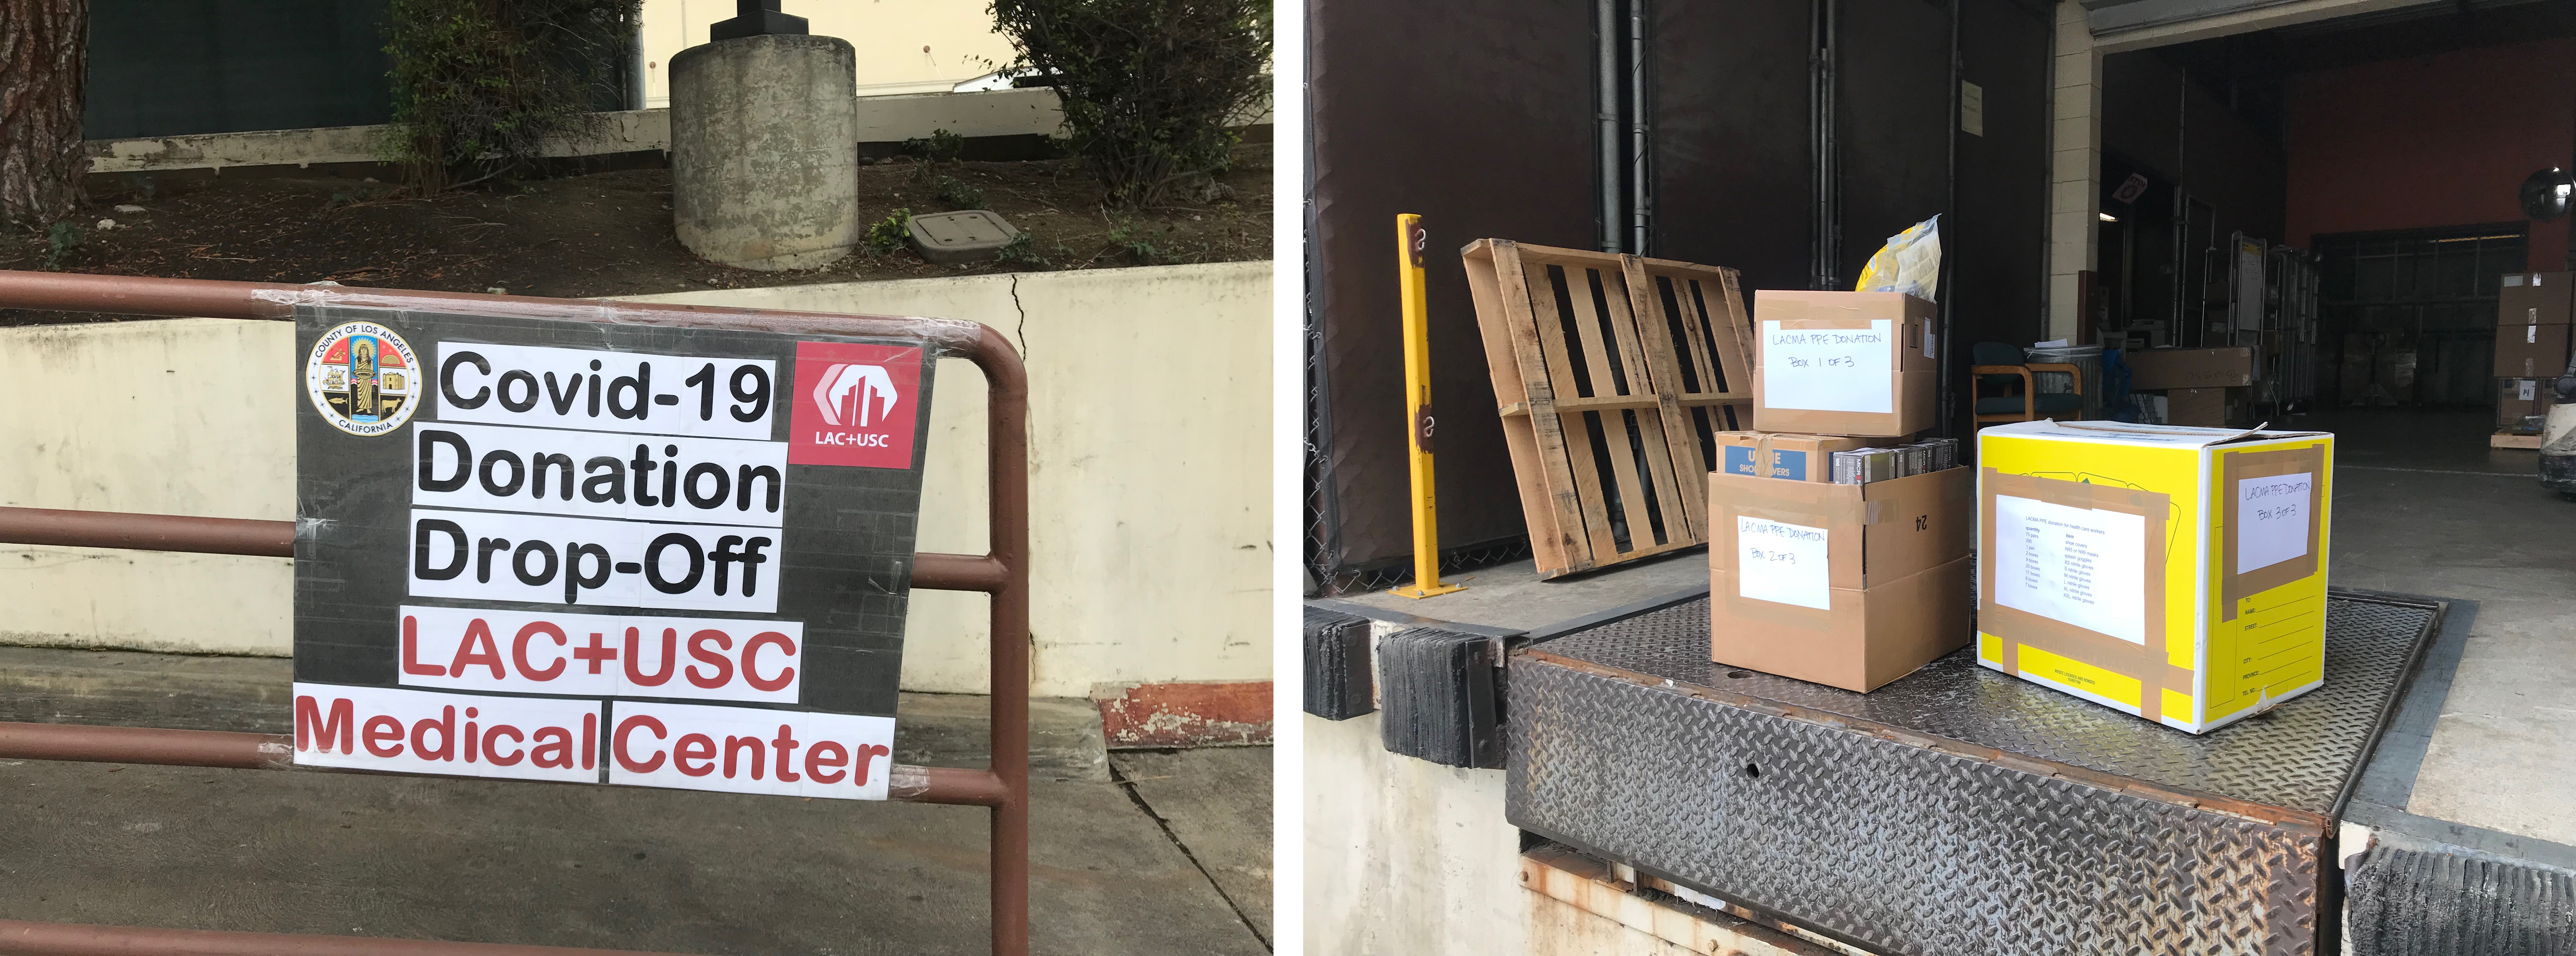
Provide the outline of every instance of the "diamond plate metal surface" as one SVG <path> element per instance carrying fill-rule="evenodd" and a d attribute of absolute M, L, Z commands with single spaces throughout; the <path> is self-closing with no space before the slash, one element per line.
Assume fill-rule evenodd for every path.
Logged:
<path fill-rule="evenodd" d="M 2262 717 L 2197 738 L 1983 669 L 1962 652 L 1866 696 L 1708 664 L 1704 598 L 1541 644 L 1510 662 L 1508 816 L 1515 825 L 1887 954 L 2316 954 L 2321 848 L 2328 814 L 2355 771 L 2436 610 L 2338 595 L 2331 608 L 2327 685 Z"/>
<path fill-rule="evenodd" d="M 1544 651 L 1619 669 L 1838 714 L 2173 787 L 2321 814 L 2333 812 L 2420 643 L 2437 620 L 2432 608 L 2337 595 L 2329 603 L 2325 684 L 2269 713 L 2197 737 L 1984 668 L 1964 648 L 1867 695 L 1709 663 L 1706 599 L 1684 603 L 1537 645 Z"/>

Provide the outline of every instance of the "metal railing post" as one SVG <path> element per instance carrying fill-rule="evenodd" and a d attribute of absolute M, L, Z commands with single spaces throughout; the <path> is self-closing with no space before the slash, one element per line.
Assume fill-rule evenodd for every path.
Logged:
<path fill-rule="evenodd" d="M 938 353 L 973 360 L 988 380 L 989 554 L 982 556 L 926 553 L 915 556 L 914 588 L 979 591 L 991 594 L 991 762 L 988 770 L 896 767 L 890 797 L 900 800 L 990 807 L 991 949 L 998 956 L 1025 956 L 1028 948 L 1029 726 L 1029 591 L 1026 370 L 1015 347 L 998 332 L 979 323 L 951 320 L 259 283 L 0 271 L 0 308 L 259 320 L 289 320 L 298 305 L 398 308 L 483 315 L 795 333 L 902 337 L 928 340 Z M 0 920 L 0 954 L 130 954 L 139 952 L 344 954 L 369 953 L 567 956 L 611 951 L 437 941 L 137 928 Z M 294 522 L 0 507 L 0 543 L 293 557 Z M 0 758 L 291 770 L 291 738 L 268 734 L 0 722 Z"/>

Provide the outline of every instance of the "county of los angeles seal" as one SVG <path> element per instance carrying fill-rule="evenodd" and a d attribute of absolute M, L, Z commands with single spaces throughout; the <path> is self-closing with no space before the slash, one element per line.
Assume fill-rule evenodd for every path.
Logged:
<path fill-rule="evenodd" d="M 409 344 L 393 330 L 373 322 L 353 320 L 323 331 L 307 361 L 305 387 L 315 408 L 331 426 L 354 436 L 377 436 L 396 430 L 411 418 L 419 391 L 416 356 Z"/>

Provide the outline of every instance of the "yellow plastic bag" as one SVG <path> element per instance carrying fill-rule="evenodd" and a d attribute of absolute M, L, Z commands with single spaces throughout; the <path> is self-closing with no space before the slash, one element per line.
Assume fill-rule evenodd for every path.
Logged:
<path fill-rule="evenodd" d="M 1940 273 L 1941 247 L 1938 222 L 1936 215 L 1892 237 L 1870 258 L 1853 290 L 1864 292 L 1901 292 L 1935 302 Z"/>

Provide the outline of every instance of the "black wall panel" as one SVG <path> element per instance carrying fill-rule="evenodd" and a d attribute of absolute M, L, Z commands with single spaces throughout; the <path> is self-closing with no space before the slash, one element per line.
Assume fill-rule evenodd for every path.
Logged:
<path fill-rule="evenodd" d="M 391 108 L 382 30 L 387 14 L 387 0 L 93 0 L 84 135 L 92 140 L 386 123 Z"/>
<path fill-rule="evenodd" d="M 1744 289 L 1805 288 L 1809 285 L 1812 223 L 1811 106 L 1808 82 L 1811 3 L 1796 1 L 1712 6 L 1677 2 L 1650 2 L 1650 78 L 1654 213 L 1650 255 L 1739 269 Z"/>
<path fill-rule="evenodd" d="M 1427 275 L 1442 543 L 1450 548 L 1526 534 L 1458 248 L 1483 236 L 1574 248 L 1597 248 L 1593 4 L 1585 0 L 1505 0 L 1473 4 L 1390 4 L 1343 0 L 1315 0 L 1309 4 L 1309 90 L 1312 192 L 1309 308 L 1322 327 L 1321 419 L 1326 566 L 1345 567 L 1403 561 L 1412 551 L 1394 220 L 1399 213 L 1421 213 L 1430 235 Z"/>
<path fill-rule="evenodd" d="M 1841 255 L 1834 272 L 1839 288 L 1850 289 L 1870 256 L 1893 234 L 1948 209 L 1949 160 L 1951 24 L 1947 5 L 1917 0 L 1833 0 L 1837 5 L 1836 130 L 1840 171 Z"/>
<path fill-rule="evenodd" d="M 1960 0 L 1961 80 L 1981 86 L 1984 107 L 1982 136 L 1962 132 L 1957 136 L 1956 211 L 1944 220 L 1945 259 L 1950 269 L 1941 295 L 1950 303 L 1954 345 L 1948 358 L 1954 383 L 1964 383 L 1973 342 L 1992 341 L 2025 344 L 2040 339 L 2044 330 L 2052 86 L 2051 25 L 2043 10 L 2018 0 Z M 1970 434 L 1970 404 L 1963 385 L 1952 407 L 1953 434 Z"/>
<path fill-rule="evenodd" d="M 1582 248 L 1599 248 L 1594 6 L 1586 0 L 1532 0 L 1426 8 L 1318 0 L 1310 6 L 1311 192 L 1308 291 L 1320 365 L 1316 371 L 1317 564 L 1339 569 L 1400 564 L 1411 550 L 1392 220 L 1401 211 L 1425 214 L 1432 234 L 1430 285 L 1443 547 L 1456 548 L 1526 533 L 1456 248 L 1480 236 Z M 1838 201 L 1841 238 L 1828 265 L 1846 289 L 1885 237 L 1942 212 L 1956 379 L 1975 340 L 2030 342 L 2042 327 L 2051 75 L 2049 7 L 2030 0 L 1772 0 L 1725 5 L 1647 0 L 1651 255 L 1740 269 L 1745 289 L 1808 288 L 1818 270 L 1812 239 L 1820 202 Z M 1818 2 L 1835 5 L 1837 187 L 1829 198 L 1816 189 L 1811 56 Z M 1984 135 L 1959 135 L 1954 169 L 1953 1 L 1961 76 L 1984 87 Z M 1963 399 L 1951 433 L 1967 434 Z"/>

